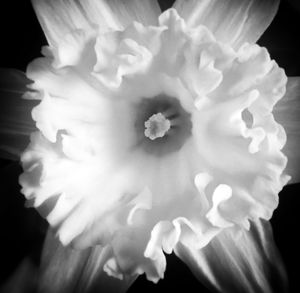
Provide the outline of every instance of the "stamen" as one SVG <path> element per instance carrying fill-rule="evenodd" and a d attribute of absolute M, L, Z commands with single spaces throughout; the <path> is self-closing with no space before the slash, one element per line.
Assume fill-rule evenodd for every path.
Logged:
<path fill-rule="evenodd" d="M 149 139 L 154 140 L 159 137 L 163 137 L 167 133 L 171 126 L 171 122 L 167 119 L 166 119 L 164 115 L 160 113 L 159 113 L 152 115 L 144 124 L 146 129 L 145 129 L 144 133 L 146 137 L 151 138 Z"/>

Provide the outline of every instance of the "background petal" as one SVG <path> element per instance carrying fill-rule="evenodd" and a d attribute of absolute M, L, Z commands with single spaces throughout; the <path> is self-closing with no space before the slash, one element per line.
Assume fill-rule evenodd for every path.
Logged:
<path fill-rule="evenodd" d="M 35 290 L 37 282 L 37 269 L 29 258 L 25 258 L 10 277 L 7 281 L 6 283 L 1 286 L 0 287 L 0 292 L 22 293 L 26 293 L 35 292 Z"/>
<path fill-rule="evenodd" d="M 286 154 L 288 158 L 288 162 L 286 170 L 286 173 L 292 176 L 290 183 L 295 183 L 300 182 L 300 154 L 299 150 L 300 140 L 300 77 L 289 77 L 286 89 L 286 93 L 284 97 L 276 104 L 273 111 L 275 119 L 283 126 L 286 132 L 287 136 L 287 141 L 285 146 L 283 149 L 284 154 Z"/>
<path fill-rule="evenodd" d="M 190 27 L 196 27 L 199 25 L 205 25 L 213 32 L 218 40 L 231 45 L 235 48 L 239 48 L 244 42 L 254 43 L 257 41 L 271 23 L 277 11 L 279 3 L 279 0 L 229 0 L 225 1 L 219 0 L 176 0 L 173 6 L 177 9 L 178 13 L 182 16 Z"/>
<path fill-rule="evenodd" d="M 49 229 L 45 242 L 43 250 L 38 287 L 38 292 L 49 293 L 74 293 L 79 292 L 83 293 L 102 292 L 101 289 L 105 288 L 105 293 L 118 293 L 125 292 L 134 281 L 136 277 L 126 277 L 122 280 L 117 279 L 109 276 L 103 271 L 103 266 L 110 256 L 110 251 L 108 249 L 97 246 L 89 249 L 81 250 L 76 250 L 70 247 L 64 247 L 54 236 Z"/>
<path fill-rule="evenodd" d="M 160 9 L 156 0 L 97 0 L 82 0 L 78 1 L 70 0 L 32 0 L 36 13 L 48 41 L 50 45 L 55 47 L 66 35 L 75 30 L 87 30 L 91 32 L 99 26 L 101 32 L 112 30 L 120 30 L 134 21 L 141 22 L 146 25 L 156 24 Z"/>
<path fill-rule="evenodd" d="M 37 103 L 33 100 L 24 99 L 23 95 L 28 90 L 27 86 L 32 82 L 25 76 L 23 72 L 13 69 L 0 69 L 0 156 L 3 158 L 18 160 L 21 153 L 29 143 L 29 137 L 31 133 L 36 130 L 34 122 L 31 117 L 31 111 L 33 107 Z"/>
<path fill-rule="evenodd" d="M 205 247 L 199 250 L 192 245 L 181 244 L 177 245 L 175 252 L 189 267 L 197 278 L 213 291 L 225 293 L 237 293 L 241 292 L 248 293 L 250 292 L 261 293 L 287 292 L 287 278 L 281 258 L 275 246 L 272 233 L 272 229 L 269 222 L 258 221 L 252 223 L 250 231 L 242 230 L 226 229 L 217 236 Z"/>

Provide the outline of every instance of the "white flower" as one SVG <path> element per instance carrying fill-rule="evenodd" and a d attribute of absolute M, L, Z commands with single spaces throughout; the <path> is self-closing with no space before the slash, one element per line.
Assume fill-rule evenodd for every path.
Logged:
<path fill-rule="evenodd" d="M 263 234 L 261 219 L 269 220 L 278 204 L 278 193 L 290 179 L 284 172 L 288 160 L 281 151 L 286 141 L 285 131 L 272 115 L 273 106 L 284 96 L 287 79 L 284 72 L 269 55 L 267 50 L 255 44 L 276 13 L 278 1 L 265 1 L 177 0 L 172 8 L 161 14 L 157 2 L 149 0 L 109 1 L 35 0 L 34 6 L 49 43 L 43 50 L 44 57 L 35 60 L 28 66 L 27 77 L 33 80 L 31 98 L 41 102 L 31 112 L 39 131 L 31 135 L 31 142 L 21 157 L 24 171 L 20 178 L 23 193 L 46 218 L 63 244 L 81 249 L 100 246 L 106 251 L 103 269 L 110 275 L 120 279 L 145 273 L 148 280 L 156 282 L 163 277 L 166 267 L 165 253 L 176 252 L 179 257 L 188 262 L 196 274 L 223 292 L 251 292 L 258 286 L 262 292 L 272 292 L 263 274 L 265 258 L 269 258 L 268 246 L 262 248 L 255 242 L 258 238 L 265 244 L 264 237 L 271 237 L 268 231 Z M 218 264 L 213 259 L 213 252 L 228 263 L 228 257 L 232 262 L 224 272 L 224 276 L 235 274 L 236 287 L 218 273 Z M 245 280 L 247 269 L 251 274 L 251 279 Z M 250 263 L 244 268 L 244 259 Z"/>

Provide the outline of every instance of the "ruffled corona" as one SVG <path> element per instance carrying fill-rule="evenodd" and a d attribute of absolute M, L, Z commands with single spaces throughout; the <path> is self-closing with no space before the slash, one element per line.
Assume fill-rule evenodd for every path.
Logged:
<path fill-rule="evenodd" d="M 171 253 L 178 242 L 187 243 L 192 239 L 198 248 L 204 247 L 220 232 L 231 227 L 250 228 L 249 220 L 270 219 L 278 203 L 278 193 L 290 178 L 282 173 L 288 161 L 281 151 L 286 141 L 285 132 L 272 115 L 273 106 L 285 94 L 286 75 L 270 57 L 266 49 L 246 43 L 237 49 L 219 40 L 206 26 L 189 27 L 173 8 L 160 15 L 157 25 L 146 26 L 136 21 L 124 27 L 99 33 L 95 24 L 93 30 L 82 28 L 68 33 L 68 38 L 51 48 L 44 48 L 45 57 L 33 61 L 28 67 L 27 76 L 34 81 L 32 88 L 36 92 L 32 98 L 41 100 L 31 113 L 40 132 L 32 134 L 30 144 L 21 157 L 24 171 L 20 178 L 23 193 L 50 223 L 64 245 L 71 244 L 78 248 L 100 245 L 110 250 L 104 269 L 107 273 L 116 277 L 146 273 L 147 278 L 155 282 L 163 277 L 166 264 L 164 253 Z"/>

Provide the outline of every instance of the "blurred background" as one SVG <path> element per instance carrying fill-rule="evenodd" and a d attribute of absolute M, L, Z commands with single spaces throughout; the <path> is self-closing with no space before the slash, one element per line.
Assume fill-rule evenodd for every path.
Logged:
<path fill-rule="evenodd" d="M 6 282 L 24 260 L 30 258 L 32 265 L 38 265 L 43 241 L 47 227 L 45 222 L 34 209 L 24 207 L 24 199 L 19 190 L 18 177 L 22 171 L 18 161 L 0 159 L 0 236 L 0 284 Z M 45 38 L 33 11 L 29 0 L 19 1 L 2 1 L 0 9 L 0 67 L 15 68 L 24 71 L 28 63 L 40 55 L 41 46 L 46 44 Z M 299 198 L 300 184 L 287 185 L 280 194 L 280 204 L 271 221 L 273 228 L 275 240 L 285 263 L 290 281 L 290 293 L 300 292 L 298 277 L 300 272 L 300 242 L 298 237 L 300 221 L 300 202 Z M 300 76 L 300 45 L 299 39 L 300 17 L 300 0 L 282 0 L 278 14 L 271 25 L 260 40 L 259 44 L 268 48 L 272 58 L 276 60 L 279 65 L 285 69 L 288 76 Z M 148 281 L 141 275 L 130 289 L 128 293 L 141 292 L 164 292 L 176 289 L 186 289 L 189 293 L 196 292 L 208 292 L 192 275 L 187 267 L 173 255 L 167 257 L 167 270 L 164 279 L 155 285 Z M 166 1 L 160 0 L 161 9 L 168 9 L 174 1 Z"/>

